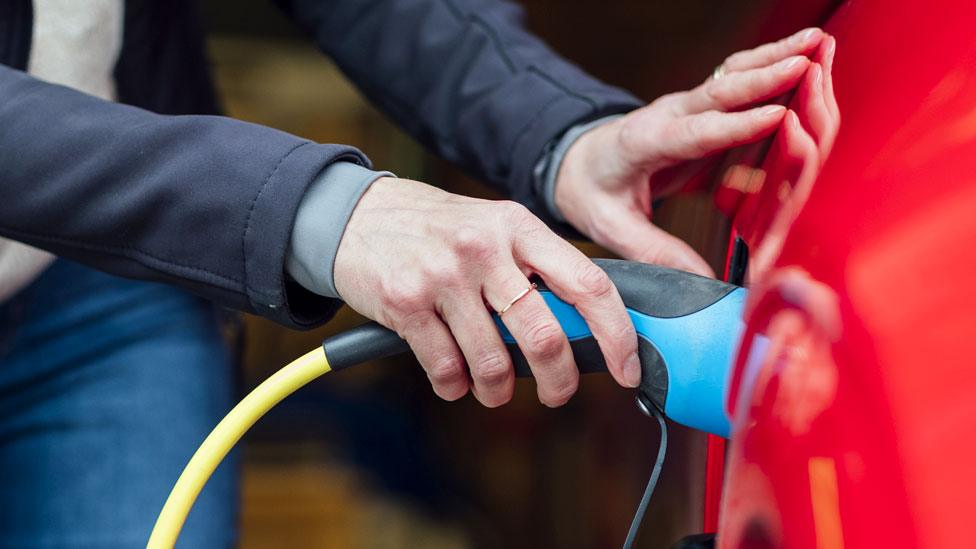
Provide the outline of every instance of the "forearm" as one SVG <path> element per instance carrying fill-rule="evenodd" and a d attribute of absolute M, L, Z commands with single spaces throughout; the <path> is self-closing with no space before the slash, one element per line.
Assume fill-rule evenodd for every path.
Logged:
<path fill-rule="evenodd" d="M 310 326 L 325 320 L 339 304 L 304 290 L 285 276 L 285 260 L 296 212 L 308 185 L 329 165 L 340 160 L 367 165 L 365 157 L 351 147 L 316 144 L 282 132 L 221 117 L 156 115 L 136 108 L 105 102 L 69 89 L 40 82 L 19 71 L 0 67 L 0 220 L 0 234 L 122 276 L 170 282 L 229 307 L 254 312 L 291 326 Z"/>
<path fill-rule="evenodd" d="M 547 146 L 574 125 L 635 108 L 641 103 L 625 91 L 604 85 L 560 57 L 522 27 L 520 9 L 512 3 L 496 0 L 339 0 L 331 2 L 312 0 L 280 0 L 276 1 L 315 39 L 322 50 L 331 55 L 365 94 L 428 147 L 509 196 L 539 210 L 540 201 L 532 182 L 532 171 Z"/>

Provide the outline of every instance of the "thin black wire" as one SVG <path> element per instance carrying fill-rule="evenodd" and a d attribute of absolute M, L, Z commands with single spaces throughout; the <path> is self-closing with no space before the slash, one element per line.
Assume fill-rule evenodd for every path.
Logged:
<path fill-rule="evenodd" d="M 631 549 L 636 538 L 657 483 L 662 469 L 667 447 L 667 427 L 664 419 L 657 406 L 646 406 L 657 420 L 660 426 L 661 436 L 657 457 L 649 480 L 647 484 L 623 545 L 623 549 Z"/>

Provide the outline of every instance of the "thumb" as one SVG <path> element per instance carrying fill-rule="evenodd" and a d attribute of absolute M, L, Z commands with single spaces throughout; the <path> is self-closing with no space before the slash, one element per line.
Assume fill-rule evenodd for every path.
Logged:
<path fill-rule="evenodd" d="M 625 259 L 664 266 L 686 271 L 708 277 L 715 278 L 715 273 L 708 264 L 690 245 L 656 226 L 642 213 L 635 210 L 630 210 L 624 215 L 608 216 L 599 239 L 594 238 L 597 242 Z"/>

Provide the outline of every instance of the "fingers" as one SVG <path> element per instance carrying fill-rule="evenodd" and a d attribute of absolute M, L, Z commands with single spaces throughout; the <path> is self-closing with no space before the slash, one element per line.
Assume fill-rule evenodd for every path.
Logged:
<path fill-rule="evenodd" d="M 826 158 L 832 148 L 835 139 L 840 127 L 841 116 L 834 92 L 832 76 L 834 56 L 836 51 L 836 39 L 828 34 L 822 45 L 819 60 L 823 74 L 821 82 L 824 103 L 827 113 L 829 122 L 828 129 L 819 139 L 818 145 L 822 157 Z"/>
<path fill-rule="evenodd" d="M 726 59 L 722 65 L 726 74 L 722 78 L 728 77 L 730 72 L 742 71 L 770 65 L 791 56 L 804 54 L 813 50 L 820 42 L 824 34 L 819 28 L 809 28 L 800 31 L 793 35 L 776 42 L 765 44 L 754 49 L 737 52 Z"/>
<path fill-rule="evenodd" d="M 517 240 L 514 247 L 517 259 L 542 276 L 551 290 L 564 301 L 573 305 L 586 321 L 599 345 L 611 374 L 621 386 L 634 387 L 640 383 L 640 365 L 637 353 L 637 342 L 635 330 L 618 291 L 604 271 L 568 242 L 558 239 L 548 243 L 530 237 Z"/>
<path fill-rule="evenodd" d="M 823 86 L 825 98 L 829 109 L 837 119 L 839 124 L 840 113 L 834 92 L 832 77 L 833 63 L 836 50 L 836 39 L 832 36 L 828 35 L 825 39 L 821 48 L 820 63 L 824 72 Z"/>
<path fill-rule="evenodd" d="M 798 89 L 795 103 L 800 121 L 816 142 L 822 162 L 828 155 L 840 125 L 840 117 L 833 94 L 832 84 L 829 80 L 828 70 L 832 68 L 832 54 L 834 39 L 828 36 L 823 41 L 821 50 L 818 54 L 819 62 L 811 65 Z"/>
<path fill-rule="evenodd" d="M 718 79 L 709 79 L 704 83 L 686 94 L 681 94 L 683 112 L 690 114 L 713 110 L 727 111 L 734 110 L 763 101 L 779 95 L 791 89 L 800 81 L 810 64 L 810 60 L 803 55 L 795 55 L 768 66 L 730 73 Z"/>
<path fill-rule="evenodd" d="M 463 296 L 458 297 L 443 307 L 442 313 L 466 360 L 473 384 L 472 389 L 475 396 L 486 407 L 499 407 L 511 400 L 514 389 L 514 375 L 511 358 L 498 332 L 497 327 L 488 312 L 480 295 L 473 294 L 469 297 Z"/>
<path fill-rule="evenodd" d="M 780 180 L 792 182 L 792 191 L 788 196 L 793 203 L 804 203 L 820 167 L 817 144 L 814 137 L 805 131 L 797 114 L 791 110 L 785 119 L 783 141 L 784 141 L 783 154 L 784 158 L 793 160 L 794 172 L 775 178 Z M 783 162 L 788 166 L 792 162 Z M 777 195 L 778 200 L 784 198 Z"/>
<path fill-rule="evenodd" d="M 457 400 L 466 394 L 469 388 L 469 383 L 464 360 L 452 333 L 437 316 L 431 311 L 417 314 L 403 323 L 401 334 L 408 343 L 427 374 L 436 394 L 447 401 Z"/>
<path fill-rule="evenodd" d="M 754 221 L 753 233 L 758 234 L 768 234 L 767 229 L 773 218 L 760 215 L 760 212 L 769 211 L 781 212 L 785 205 L 804 202 L 817 168 L 817 150 L 812 138 L 803 128 L 795 112 L 789 111 L 784 119 L 782 126 L 772 143 L 768 158 L 776 158 L 775 162 L 763 164 L 765 185 L 776 185 L 775 192 L 762 192 L 758 194 L 758 200 L 747 200 L 742 202 L 735 214 Z M 750 263 L 750 270 L 759 271 L 758 266 L 755 270 Z M 757 265 L 762 263 L 756 255 Z"/>
<path fill-rule="evenodd" d="M 648 137 L 656 140 L 662 156 L 673 164 L 687 160 L 696 160 L 723 150 L 759 140 L 771 134 L 781 122 L 786 111 L 785 107 L 778 105 L 769 105 L 745 111 L 730 113 L 711 111 L 675 119 L 663 128 L 661 134 Z"/>
<path fill-rule="evenodd" d="M 825 158 L 831 146 L 837 131 L 838 125 L 829 108 L 823 90 L 822 83 L 824 75 L 820 65 L 812 66 L 799 90 L 796 103 L 799 120 L 802 125 L 817 142 L 821 160 Z"/>
<path fill-rule="evenodd" d="M 528 362 L 536 381 L 539 400 L 544 404 L 551 407 L 559 406 L 568 401 L 577 389 L 579 374 L 568 340 L 559 323 L 537 291 L 531 291 L 515 303 L 500 318 L 512 335 Z M 484 291 L 486 300 L 496 310 L 501 310 L 516 296 L 530 285 L 526 275 L 513 266 L 510 270 L 498 272 L 486 283 Z"/>

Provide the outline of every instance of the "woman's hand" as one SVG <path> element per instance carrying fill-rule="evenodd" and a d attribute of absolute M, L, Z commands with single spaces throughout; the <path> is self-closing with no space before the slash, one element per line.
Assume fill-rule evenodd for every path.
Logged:
<path fill-rule="evenodd" d="M 806 29 L 786 39 L 735 54 L 726 59 L 717 75 L 690 91 L 666 95 L 618 120 L 598 127 L 581 136 L 566 153 L 557 178 L 555 204 L 570 223 L 597 243 L 628 259 L 665 265 L 709 276 L 713 274 L 706 262 L 684 242 L 653 225 L 650 220 L 652 195 L 660 195 L 686 186 L 690 178 L 707 170 L 717 159 L 717 154 L 729 148 L 759 140 L 771 134 L 782 122 L 787 109 L 778 105 L 756 106 L 795 87 L 802 79 L 811 62 L 805 55 L 816 49 L 824 35 L 820 29 Z"/>
<path fill-rule="evenodd" d="M 351 308 L 395 331 L 407 341 L 425 369 L 437 394 L 448 401 L 458 399 L 470 389 L 484 405 L 492 407 L 507 403 L 513 394 L 514 374 L 511 358 L 491 317 L 490 308 L 498 312 L 530 285 L 529 276 L 539 275 L 556 295 L 574 306 L 586 320 L 600 346 L 611 374 L 621 385 L 635 387 L 640 379 L 636 334 L 617 290 L 604 272 L 570 244 L 557 236 L 519 204 L 461 197 L 415 181 L 383 177 L 374 182 L 355 208 L 339 247 L 334 268 L 336 289 Z M 538 292 L 530 291 L 501 317 L 527 359 L 537 382 L 539 399 L 548 406 L 562 405 L 576 392 L 578 373 L 566 335 Z"/>

